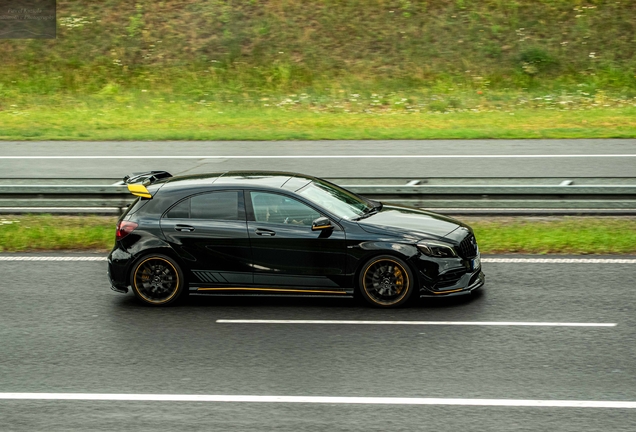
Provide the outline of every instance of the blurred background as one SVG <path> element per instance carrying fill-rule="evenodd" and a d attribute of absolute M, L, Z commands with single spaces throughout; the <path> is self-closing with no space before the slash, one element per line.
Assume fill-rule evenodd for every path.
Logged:
<path fill-rule="evenodd" d="M 571 127 L 572 117 L 565 118 L 558 133 L 541 122 L 536 111 L 590 110 L 586 123 L 576 116 L 579 128 L 597 127 L 596 136 L 624 136 L 635 127 L 630 120 L 636 99 L 636 3 L 631 1 L 513 0 L 384 0 L 344 1 L 258 0 L 74 1 L 58 0 L 58 31 L 56 40 L 1 40 L 0 110 L 14 114 L 0 133 L 3 137 L 95 138 L 92 123 L 102 123 L 94 132 L 106 138 L 304 138 L 370 137 L 338 116 L 334 118 L 352 130 L 311 135 L 294 130 L 269 137 L 264 131 L 202 134 L 177 112 L 187 109 L 204 121 L 228 122 L 227 116 L 260 119 L 275 110 L 309 116 L 313 113 L 362 114 L 481 113 L 489 124 L 501 122 L 487 113 L 516 113 L 518 122 L 528 121 L 526 135 L 534 136 L 532 129 L 546 129 L 544 136 L 584 136 Z M 135 131 L 106 134 L 110 122 L 127 117 L 126 108 L 153 109 L 155 118 L 174 118 L 173 131 L 157 135 Z M 498 131 L 474 124 L 459 115 L 456 133 L 439 135 L 459 138 L 498 137 Z M 400 118 L 393 134 L 386 137 L 429 138 L 436 136 L 424 131 L 414 131 Z M 87 108 L 105 118 L 83 117 L 84 130 L 79 130 L 70 113 Z M 13 117 L 31 110 L 31 128 L 27 131 Z M 53 110 L 44 122 L 39 119 L 43 107 Z M 136 114 L 126 120 L 143 124 L 145 117 Z M 376 118 L 365 125 L 389 127 Z M 611 124 L 603 124 L 611 107 Z M 508 136 L 524 137 L 509 129 Z M 50 129 L 51 122 L 58 123 L 58 130 Z"/>
<path fill-rule="evenodd" d="M 57 0 L 57 39 L 0 39 L 0 139 L 16 143 L 2 146 L 1 176 L 6 188 L 0 196 L 0 212 L 25 211 L 24 207 L 59 209 L 63 206 L 111 206 L 115 214 L 130 196 L 124 190 L 116 202 L 96 201 L 103 189 L 85 190 L 85 195 L 64 195 L 52 185 L 110 185 L 132 171 L 166 169 L 174 174 L 260 168 L 299 171 L 337 180 L 341 184 L 389 184 L 397 186 L 428 177 L 414 188 L 430 194 L 452 185 L 530 185 L 496 202 L 494 189 L 476 191 L 468 201 L 424 201 L 394 194 L 387 199 L 465 216 L 472 209 L 492 208 L 495 213 L 508 215 L 512 209 L 543 209 L 545 215 L 565 214 L 630 215 L 636 206 L 631 186 L 636 175 L 632 159 L 595 153 L 632 154 L 632 141 L 503 141 L 508 138 L 634 138 L 636 129 L 636 2 L 595 0 L 346 0 L 251 0 L 79 1 Z M 587 253 L 626 253 L 634 250 L 633 241 L 623 233 L 626 220 L 575 221 L 595 232 L 582 246 L 580 236 L 557 234 L 555 223 L 566 233 L 581 232 L 582 228 L 557 219 L 542 235 L 525 233 L 512 244 L 494 233 L 522 220 L 512 217 L 492 228 L 484 238 L 484 251 Z M 112 221 L 103 224 L 97 242 L 88 242 L 89 221 L 38 219 L 49 235 L 17 235 L 18 224 L 3 224 L 4 250 L 51 249 L 71 238 L 75 229 L 52 236 L 52 228 L 80 223 L 87 226 L 66 249 L 86 243 L 105 250 L 112 242 Z M 374 153 L 411 155 L 452 154 L 448 159 L 355 160 L 345 158 Z M 468 151 L 476 155 L 557 154 L 588 153 L 593 158 L 461 158 Z M 240 155 L 330 154 L 336 152 L 346 159 L 240 159 Z M 120 159 L 113 163 L 90 156 L 163 155 L 163 160 Z M 575 188 L 602 185 L 566 197 L 557 186 L 548 197 L 545 187 L 565 184 Z M 187 157 L 235 154 L 238 159 L 169 159 L 176 154 Z M 497 141 L 387 141 L 398 139 L 478 139 L 501 138 Z M 486 234 L 486 221 L 477 220 L 475 229 Z M 26 190 L 27 185 L 44 183 L 47 188 Z M 40 155 L 61 157 L 49 160 L 28 159 Z M 86 145 L 83 141 L 126 141 Z M 612 228 L 611 240 L 601 231 Z M 334 140 L 314 145 L 310 140 Z M 353 140 L 376 140 L 373 145 Z M 89 159 L 72 161 L 79 154 Z M 130 140 L 155 142 L 132 144 Z"/>

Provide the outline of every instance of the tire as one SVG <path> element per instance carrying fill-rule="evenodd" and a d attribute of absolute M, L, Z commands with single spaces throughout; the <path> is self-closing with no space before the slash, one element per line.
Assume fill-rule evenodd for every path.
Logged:
<path fill-rule="evenodd" d="M 416 286 L 414 275 L 408 265 L 402 260 L 392 255 L 380 255 L 373 258 L 366 262 L 359 273 L 358 282 L 359 291 L 362 297 L 372 306 L 386 308 L 403 306 L 408 302 Z"/>
<path fill-rule="evenodd" d="M 155 306 L 162 306 L 173 305 L 185 294 L 187 294 L 186 282 L 182 271 L 177 263 L 171 258 L 167 256 L 158 254 L 154 254 L 143 257 L 136 263 L 131 273 L 131 281 L 132 289 L 136 297 L 144 304 Z"/>

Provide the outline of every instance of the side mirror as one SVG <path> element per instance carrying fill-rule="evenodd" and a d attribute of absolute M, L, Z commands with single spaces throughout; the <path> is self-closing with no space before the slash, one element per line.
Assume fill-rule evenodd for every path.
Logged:
<path fill-rule="evenodd" d="M 322 217 L 315 219 L 312 223 L 312 231 L 329 229 L 333 229 L 333 226 L 330 221 L 327 217 Z"/>

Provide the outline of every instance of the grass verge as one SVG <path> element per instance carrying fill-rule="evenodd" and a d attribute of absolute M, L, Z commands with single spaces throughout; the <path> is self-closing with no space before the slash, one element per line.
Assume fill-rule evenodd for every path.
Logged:
<path fill-rule="evenodd" d="M 563 217 L 542 219 L 532 218 L 493 218 L 489 220 L 466 221 L 473 227 L 482 252 L 487 254 L 508 253 L 549 254 L 631 254 L 636 253 L 636 218 L 619 218 L 605 217 L 601 218 L 583 217 Z"/>
<path fill-rule="evenodd" d="M 257 108 L 216 105 L 212 107 L 162 103 L 150 104 L 143 106 L 101 105 L 96 107 L 56 108 L 37 106 L 28 109 L 0 112 L 0 140 L 304 140 L 335 139 L 410 139 L 549 138 L 636 138 L 636 107 L 583 109 L 574 111 L 539 109 L 503 110 L 495 108 L 486 111 L 421 112 L 396 109 L 369 111 L 349 111 L 345 105 L 327 111 L 299 108 L 286 109 L 261 107 Z"/>
<path fill-rule="evenodd" d="M 63 250 L 93 250 L 106 251 L 111 248 L 114 242 L 115 225 L 117 218 L 113 217 L 89 216 L 62 216 L 40 215 L 5 215 L 0 218 L 0 252 L 15 252 Z"/>
<path fill-rule="evenodd" d="M 601 218 L 579 217 L 545 218 L 503 218 L 462 218 L 474 228 L 482 253 L 486 254 L 503 253 L 549 254 L 636 254 L 636 218 L 621 218 L 605 217 Z M 116 217 L 81 216 L 21 215 L 0 217 L 0 252 L 57 251 L 68 250 L 83 251 L 108 251 L 113 246 Z"/>

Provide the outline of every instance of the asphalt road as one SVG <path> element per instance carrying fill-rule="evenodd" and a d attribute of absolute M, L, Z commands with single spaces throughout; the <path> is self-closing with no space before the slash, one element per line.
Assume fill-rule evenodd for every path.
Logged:
<path fill-rule="evenodd" d="M 411 177 L 415 178 L 438 177 L 636 177 L 636 158 L 619 156 L 636 153 L 636 140 L 624 139 L 609 140 L 592 139 L 588 140 L 469 140 L 388 141 L 196 142 L 0 142 L 0 178 L 119 178 L 129 173 L 147 170 L 166 170 L 175 175 L 233 170 L 258 169 L 294 171 L 324 177 Z M 416 156 L 449 156 L 441 158 L 422 158 Z M 363 159 L 360 155 L 373 155 L 378 157 Z M 250 158 L 223 158 L 218 156 L 237 156 Z M 556 155 L 569 155 L 572 157 L 552 157 Z M 85 159 L 71 159 L 80 156 Z"/>
<path fill-rule="evenodd" d="M 138 304 L 132 295 L 115 294 L 108 287 L 105 262 L 0 262 L 0 392 L 47 392 L 242 395 L 476 398 L 562 400 L 636 401 L 636 292 L 634 288 L 634 264 L 484 263 L 488 286 L 482 295 L 465 299 L 434 299 L 417 307 L 391 311 L 371 309 L 345 299 L 190 298 L 186 304 L 175 308 L 151 309 Z M 362 405 L 295 403 L 62 401 L 0 400 L 0 431 L 185 431 L 189 430 L 250 431 L 489 431 L 636 431 L 636 409 L 513 407 Z M 578 322 L 583 323 L 616 323 L 616 327 L 573 327 L 220 324 L 217 319 L 270 319 Z"/>

